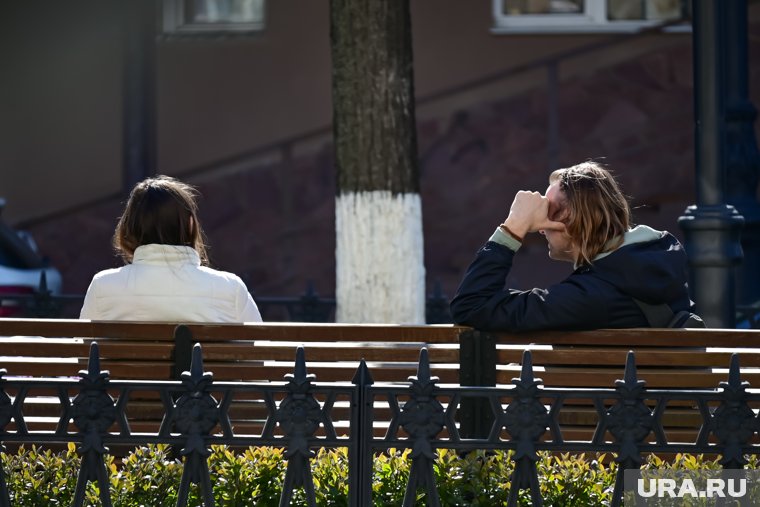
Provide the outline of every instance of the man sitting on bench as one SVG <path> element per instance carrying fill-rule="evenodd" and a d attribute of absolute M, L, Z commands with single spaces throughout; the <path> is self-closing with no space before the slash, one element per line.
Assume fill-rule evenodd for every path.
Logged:
<path fill-rule="evenodd" d="M 672 234 L 642 225 L 631 228 L 629 204 L 612 174 L 598 163 L 590 161 L 552 172 L 546 193 L 519 191 L 514 198 L 507 218 L 479 251 L 467 271 L 451 304 L 451 313 L 456 323 L 492 331 L 567 330 L 643 327 L 683 327 L 687 318 L 702 323 L 693 313 L 694 304 L 689 297 L 687 278 L 687 258 L 683 247 Z M 513 259 L 527 233 L 539 232 L 547 238 L 550 259 L 574 262 L 575 271 L 564 280 L 545 289 L 537 288 L 524 291 L 503 287 L 512 266 Z"/>

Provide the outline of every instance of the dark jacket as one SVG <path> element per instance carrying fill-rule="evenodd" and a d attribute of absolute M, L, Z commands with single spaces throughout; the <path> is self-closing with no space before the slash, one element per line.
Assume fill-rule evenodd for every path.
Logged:
<path fill-rule="evenodd" d="M 695 311 L 689 298 L 687 280 L 687 257 L 681 244 L 671 234 L 640 226 L 638 240 L 643 237 L 647 240 L 625 244 L 616 250 L 594 261 L 592 265 L 579 267 L 566 279 L 545 289 L 521 291 L 504 287 L 505 280 L 512 266 L 515 250 L 490 240 L 479 250 L 474 261 L 469 267 L 451 304 L 451 311 L 455 322 L 483 330 L 520 331 L 555 329 L 560 330 L 574 330 L 608 328 L 649 327 L 646 318 L 632 298 L 654 305 L 665 303 L 675 312 L 686 310 Z"/>

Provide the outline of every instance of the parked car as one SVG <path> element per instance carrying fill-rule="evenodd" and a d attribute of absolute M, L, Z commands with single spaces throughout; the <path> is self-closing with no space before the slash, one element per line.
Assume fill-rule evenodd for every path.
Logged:
<path fill-rule="evenodd" d="M 35 242 L 29 233 L 16 230 L 11 227 L 2 220 L 2 210 L 6 201 L 0 197 L 0 317 L 19 317 L 24 315 L 24 308 L 23 299 L 16 296 L 31 296 L 39 290 L 44 273 L 46 288 L 54 295 L 60 294 L 62 289 L 62 277 L 58 270 L 48 265 L 47 259 L 41 255 Z"/>

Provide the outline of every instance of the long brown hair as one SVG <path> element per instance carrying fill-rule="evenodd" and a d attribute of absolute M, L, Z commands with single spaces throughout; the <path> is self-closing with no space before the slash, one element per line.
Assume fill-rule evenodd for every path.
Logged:
<path fill-rule="evenodd" d="M 587 161 L 568 168 L 557 169 L 550 175 L 549 184 L 559 182 L 559 188 L 564 194 L 567 200 L 567 214 L 565 222 L 567 232 L 579 249 L 578 257 L 575 261 L 576 265 L 590 265 L 595 257 L 601 253 L 618 248 L 623 241 L 623 234 L 630 228 L 630 208 L 627 200 L 611 173 L 597 162 Z"/>
<path fill-rule="evenodd" d="M 198 194 L 195 188 L 176 179 L 163 175 L 143 180 L 136 184 L 131 192 L 124 211 L 118 222 L 113 238 L 113 246 L 126 263 L 131 263 L 137 247 L 148 244 L 156 244 L 190 246 L 198 252 L 202 265 L 208 265 L 208 260 L 204 236 L 197 214 L 198 209 L 196 199 Z"/>

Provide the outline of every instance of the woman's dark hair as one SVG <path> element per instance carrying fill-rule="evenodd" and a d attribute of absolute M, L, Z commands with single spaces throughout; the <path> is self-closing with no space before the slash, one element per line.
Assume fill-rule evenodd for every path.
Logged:
<path fill-rule="evenodd" d="M 140 246 L 150 244 L 189 246 L 197 251 L 203 265 L 207 265 L 208 261 L 204 237 L 197 214 L 197 191 L 191 186 L 171 177 L 165 176 L 158 176 L 138 182 L 131 192 L 123 214 L 120 218 L 113 237 L 113 246 L 126 263 L 131 263 L 136 249 Z"/>

